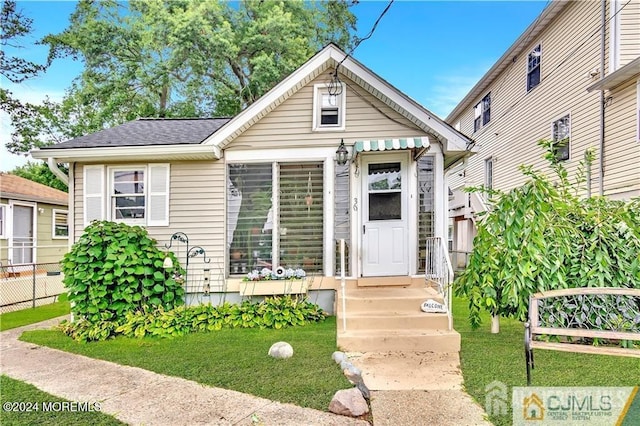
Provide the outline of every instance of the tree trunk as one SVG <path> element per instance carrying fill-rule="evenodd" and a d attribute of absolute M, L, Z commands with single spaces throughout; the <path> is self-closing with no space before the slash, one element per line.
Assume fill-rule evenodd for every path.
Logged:
<path fill-rule="evenodd" d="M 500 320 L 499 315 L 492 315 L 491 328 L 491 333 L 494 334 L 498 334 L 499 332 L 500 327 L 499 318 Z"/>

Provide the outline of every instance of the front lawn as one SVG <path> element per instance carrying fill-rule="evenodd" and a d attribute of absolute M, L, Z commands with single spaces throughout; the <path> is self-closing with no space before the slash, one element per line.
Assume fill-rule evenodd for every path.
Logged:
<path fill-rule="evenodd" d="M 113 417 L 96 411 L 90 412 L 75 412 L 69 409 L 63 410 L 59 403 L 67 400 L 59 398 L 42 391 L 31 385 L 21 381 L 15 380 L 4 375 L 0 375 L 0 402 L 4 408 L 0 411 L 0 422 L 3 426 L 18 425 L 56 425 L 75 426 L 92 425 L 107 426 L 124 424 Z M 100 408 L 94 405 L 93 409 Z"/>
<path fill-rule="evenodd" d="M 284 329 L 224 329 L 214 332 L 190 334 L 180 338 L 166 339 L 148 337 L 140 339 L 120 337 L 102 342 L 77 343 L 59 331 L 39 330 L 25 332 L 21 339 L 29 342 L 130 366 L 134 366 L 166 375 L 181 377 L 204 384 L 238 391 L 274 400 L 326 411 L 332 397 L 337 390 L 352 387 L 331 358 L 332 352 L 336 350 L 336 329 L 335 318 L 331 317 L 322 322 Z M 287 360 L 275 360 L 267 355 L 270 346 L 277 341 L 287 341 L 294 347 L 294 356 Z"/>
<path fill-rule="evenodd" d="M 506 384 L 508 388 L 509 411 L 507 416 L 490 416 L 490 420 L 496 425 L 509 425 L 513 422 L 510 405 L 512 387 L 526 386 L 526 374 L 524 354 L 524 327 L 522 322 L 501 318 L 500 334 L 490 334 L 490 316 L 484 313 L 482 327 L 474 331 L 469 327 L 467 300 L 456 298 L 453 303 L 454 327 L 462 336 L 461 365 L 466 391 L 484 408 L 486 395 L 485 387 L 496 380 Z M 547 350 L 534 350 L 536 368 L 532 372 L 532 386 L 636 386 L 640 384 L 640 363 L 637 358 L 560 352 Z"/>
<path fill-rule="evenodd" d="M 67 295 L 63 293 L 59 296 L 58 301 L 51 304 L 44 305 L 33 308 L 24 309 L 17 311 L 0 314 L 0 331 L 3 331 L 18 327 L 35 323 L 65 315 L 70 314 L 70 305 L 67 299 Z"/>

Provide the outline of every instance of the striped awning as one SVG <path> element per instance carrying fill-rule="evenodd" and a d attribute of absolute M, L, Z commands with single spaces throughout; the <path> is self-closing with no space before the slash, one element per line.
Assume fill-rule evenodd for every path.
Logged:
<path fill-rule="evenodd" d="M 381 139 L 379 140 L 369 140 L 355 141 L 354 149 L 356 153 L 363 152 L 377 151 L 398 150 L 421 148 L 429 148 L 429 139 L 426 137 L 416 137 L 414 138 Z"/>

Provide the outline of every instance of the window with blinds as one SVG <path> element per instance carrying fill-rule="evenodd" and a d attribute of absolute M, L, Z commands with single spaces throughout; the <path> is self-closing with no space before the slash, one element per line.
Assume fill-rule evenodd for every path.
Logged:
<path fill-rule="evenodd" d="M 349 172 L 350 164 L 340 165 L 336 164 L 335 169 L 335 181 L 334 196 L 335 200 L 334 217 L 336 246 L 335 253 L 335 273 L 337 277 L 341 274 L 340 254 L 340 247 L 339 243 L 340 239 L 345 239 L 345 275 L 350 276 L 350 249 L 351 245 L 350 208 L 350 181 Z"/>
<path fill-rule="evenodd" d="M 434 157 L 425 155 L 417 161 L 418 175 L 418 268 L 418 272 L 425 272 L 426 252 L 426 238 L 434 236 Z"/>
<path fill-rule="evenodd" d="M 282 266 L 295 268 L 299 267 L 308 272 L 322 272 L 323 262 L 323 241 L 324 237 L 323 216 L 323 163 L 294 164 L 280 164 L 279 189 L 279 246 L 280 262 Z"/>
<path fill-rule="evenodd" d="M 227 220 L 229 268 L 229 275 L 241 275 L 264 268 L 273 269 L 278 266 L 304 269 L 306 273 L 321 272 L 324 264 L 323 253 L 324 230 L 323 221 L 323 162 L 296 164 L 272 162 L 256 164 L 232 164 L 228 166 Z M 278 175 L 274 180 L 274 169 Z M 277 198 L 277 204 L 272 203 Z"/>
<path fill-rule="evenodd" d="M 227 220 L 230 274 L 245 274 L 255 269 L 272 268 L 272 242 L 273 222 L 272 199 L 272 163 L 263 163 L 259 164 L 237 164 L 229 165 L 229 176 L 227 200 Z"/>

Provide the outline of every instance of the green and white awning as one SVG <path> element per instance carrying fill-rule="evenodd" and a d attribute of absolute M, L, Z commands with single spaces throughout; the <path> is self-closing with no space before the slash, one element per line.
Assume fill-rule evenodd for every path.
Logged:
<path fill-rule="evenodd" d="M 419 148 L 429 148 L 429 139 L 426 137 L 416 137 L 414 138 L 381 139 L 379 140 L 369 140 L 355 141 L 354 149 L 356 153 L 375 151 L 380 151 L 399 150 Z"/>

